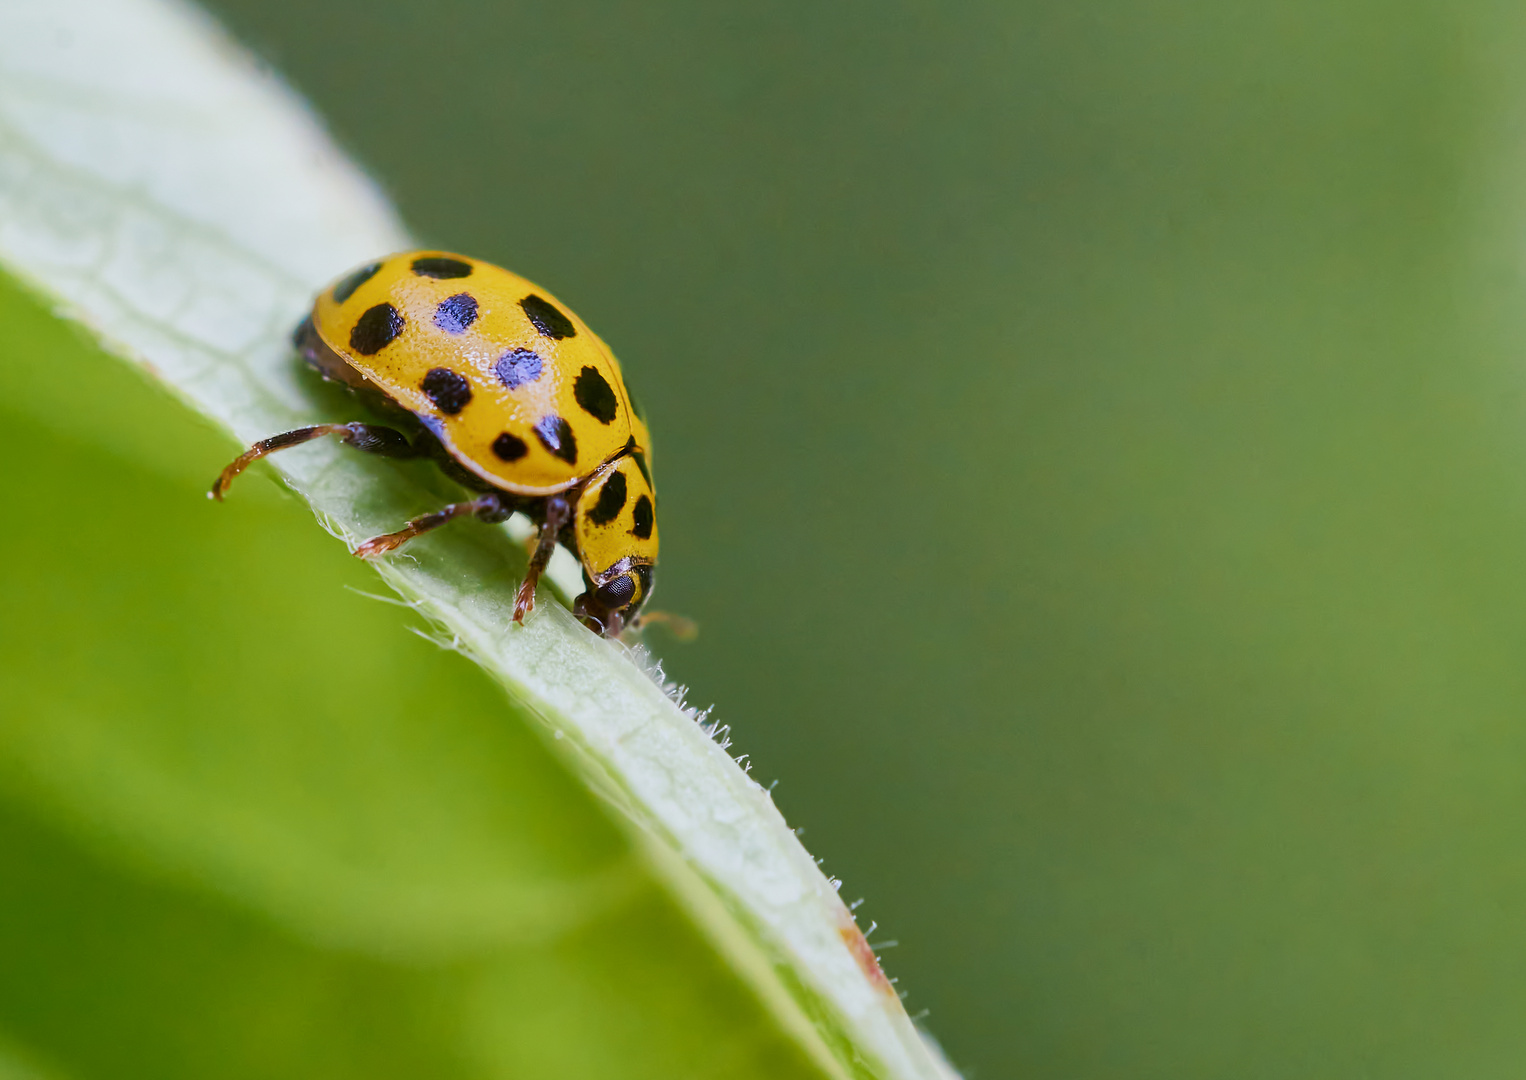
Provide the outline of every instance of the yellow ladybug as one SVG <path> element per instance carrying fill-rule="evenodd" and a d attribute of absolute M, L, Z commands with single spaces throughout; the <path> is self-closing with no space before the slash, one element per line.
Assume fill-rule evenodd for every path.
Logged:
<path fill-rule="evenodd" d="M 494 524 L 521 510 L 539 525 L 538 539 L 514 609 L 516 623 L 533 607 L 535 586 L 558 541 L 577 553 L 587 583 L 573 610 L 593 631 L 613 636 L 629 625 L 650 595 L 658 545 L 648 431 L 633 407 L 618 362 L 606 344 L 549 292 L 496 265 L 445 252 L 419 251 L 392 255 L 348 273 L 320 294 L 293 336 L 297 349 L 323 376 L 346 384 L 400 415 L 397 428 L 355 422 L 313 425 L 260 440 L 222 471 L 210 494 L 219 501 L 232 479 L 254 461 L 276 451 L 332 434 L 358 450 L 395 457 L 433 456 L 450 476 L 481 495 L 409 521 L 401 530 L 365 541 L 354 554 L 371 559 L 458 517 L 472 516 Z"/>

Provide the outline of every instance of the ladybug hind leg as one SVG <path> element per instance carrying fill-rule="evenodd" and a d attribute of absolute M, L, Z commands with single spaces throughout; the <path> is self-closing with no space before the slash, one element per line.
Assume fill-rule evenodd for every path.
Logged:
<path fill-rule="evenodd" d="M 233 480 L 251 464 L 275 452 L 304 444 L 315 439 L 327 436 L 338 436 L 345 444 L 364 452 L 399 458 L 416 457 L 428 451 L 408 441 L 401 432 L 386 426 L 353 422 L 344 424 L 319 424 L 288 431 L 257 441 L 223 470 L 209 491 L 209 497 L 220 502 Z"/>

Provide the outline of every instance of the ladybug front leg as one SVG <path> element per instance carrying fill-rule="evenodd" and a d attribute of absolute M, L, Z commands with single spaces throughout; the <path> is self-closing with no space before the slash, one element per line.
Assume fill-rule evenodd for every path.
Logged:
<path fill-rule="evenodd" d="M 209 497 L 221 502 L 230 483 L 250 465 L 274 452 L 300 445 L 324 436 L 339 436 L 344 443 L 364 452 L 402 458 L 418 456 L 426 451 L 410 443 L 405 435 L 390 427 L 354 422 L 345 424 L 323 424 L 300 428 L 263 439 L 255 443 L 224 469 L 210 490 Z"/>
<path fill-rule="evenodd" d="M 515 623 L 522 623 L 525 614 L 533 610 L 535 589 L 554 551 L 559 535 L 571 517 L 574 502 L 560 494 L 547 498 L 544 518 L 536 548 L 530 560 L 526 576 L 517 593 L 513 618 Z"/>
<path fill-rule="evenodd" d="M 361 558 L 373 558 L 391 551 L 417 536 L 441 526 L 459 517 L 474 516 L 488 523 L 500 523 L 512 514 L 512 508 L 498 493 L 490 493 L 476 499 L 448 505 L 440 510 L 411 519 L 403 529 L 367 540 L 352 553 Z"/>
<path fill-rule="evenodd" d="M 625 629 L 634 632 L 639 632 L 652 625 L 664 626 L 675 639 L 684 642 L 691 642 L 698 637 L 699 627 L 696 621 L 688 617 L 661 610 L 643 611 L 628 624 Z"/>

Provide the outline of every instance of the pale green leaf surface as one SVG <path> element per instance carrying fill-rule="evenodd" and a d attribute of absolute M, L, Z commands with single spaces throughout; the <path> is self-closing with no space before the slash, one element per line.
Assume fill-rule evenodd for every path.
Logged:
<path fill-rule="evenodd" d="M 76 773 L 100 780 L 89 796 L 104 810 L 152 821 L 213 880 L 200 883 L 248 903 L 313 944 L 396 961 L 437 963 L 508 943 L 557 942 L 584 932 L 611 910 L 643 906 L 644 882 L 655 874 L 789 1039 L 822 1074 L 908 1078 L 952 1075 L 907 1018 L 894 992 L 863 959 L 853 917 L 759 786 L 626 649 L 586 633 L 545 589 L 524 628 L 511 629 L 509 615 L 523 555 L 505 531 L 465 528 L 426 538 L 378 570 L 456 648 L 477 660 L 552 737 L 562 759 L 634 829 L 632 855 L 576 860 L 526 886 L 507 873 L 467 884 L 409 866 L 407 884 L 368 904 L 377 882 L 334 863 L 318 817 L 288 826 L 313 829 L 310 844 L 265 818 L 197 803 L 194 814 L 155 787 L 132 788 L 133 769 L 111 770 L 78 745 L 35 744 L 39 755 L 75 755 Z M 320 286 L 348 266 L 410 242 L 383 198 L 334 148 L 297 99 L 233 48 L 199 12 L 154 0 L 32 3 L 0 2 L 0 261 L 96 333 L 111 350 L 138 362 L 202 415 L 243 441 L 355 409 L 295 364 L 286 337 Z M 351 545 L 449 497 L 449 485 L 425 467 L 375 461 L 334 446 L 312 445 L 280 456 L 276 467 L 332 532 Z M 32 441 L 94 439 L 109 451 L 111 425 L 127 423 L 106 404 L 85 424 L 60 388 L 24 366 L 6 376 L 31 404 Z M 205 480 L 205 460 L 179 455 L 172 441 L 148 453 L 147 467 L 183 480 L 191 467 Z M 22 754 L 22 787 L 54 773 Z M 117 737 L 110 750 L 126 759 L 154 752 Z M 402 814 L 410 827 L 436 810 L 426 798 Z M 457 768 L 473 758 L 469 748 L 435 748 Z M 556 996 L 557 967 L 546 960 L 547 995 Z M 440 855 L 441 866 L 473 862 L 455 852 Z M 491 986 L 484 986 L 481 1008 L 493 1010 Z M 254 483 L 235 495 L 259 501 Z M 228 850 L 228 834 L 250 841 Z M 504 998 L 507 1014 L 526 1003 Z"/>

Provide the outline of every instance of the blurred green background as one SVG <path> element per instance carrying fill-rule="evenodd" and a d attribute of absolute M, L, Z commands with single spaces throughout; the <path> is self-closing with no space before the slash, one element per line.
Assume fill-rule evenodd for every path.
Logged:
<path fill-rule="evenodd" d="M 701 621 L 697 644 L 665 647 L 671 671 L 713 702 L 809 846 L 899 945 L 885 960 L 956 1062 L 976 1078 L 1517 1077 L 1526 1063 L 1526 319 L 1520 309 L 1526 220 L 1526 13 L 1506 3 L 1329 3 L 488 3 L 483 0 L 215 0 L 211 8 L 309 97 L 427 241 L 500 261 L 558 292 L 617 349 L 651 415 L 662 504 L 661 604 Z M 462 702 L 467 732 L 440 735 L 439 753 L 496 729 Z M 316 531 L 288 504 L 289 529 Z"/>
<path fill-rule="evenodd" d="M 732 725 L 812 848 L 902 946 L 886 958 L 955 1059 L 980 1076 L 1515 1075 L 1526 1061 L 1526 684 L 1526 365 L 1521 354 L 1521 25 L 1508 6 L 1345 3 L 634 4 L 219 1 L 213 8 L 311 98 L 429 241 L 503 261 L 565 296 L 624 356 L 656 426 L 665 546 L 661 602 L 699 618 L 705 636 L 669 661 Z"/>

